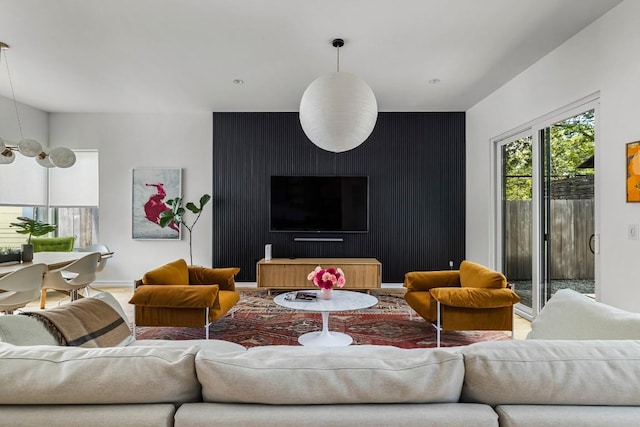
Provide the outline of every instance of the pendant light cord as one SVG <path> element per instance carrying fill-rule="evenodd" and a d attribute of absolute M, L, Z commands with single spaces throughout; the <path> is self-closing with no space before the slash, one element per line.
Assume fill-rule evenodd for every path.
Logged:
<path fill-rule="evenodd" d="M 22 127 L 20 117 L 18 111 L 17 103 L 15 98 L 15 94 L 13 85 L 10 71 L 7 58 L 6 53 L 7 48 L 3 47 L 0 51 L 3 55 L 0 55 L 0 62 L 2 57 L 4 55 L 4 60 L 7 73 L 12 96 L 12 100 L 13 102 L 20 134 L 20 139 L 22 140 L 24 139 Z"/>
<path fill-rule="evenodd" d="M 337 72 L 340 72 L 340 46 L 337 46 Z"/>

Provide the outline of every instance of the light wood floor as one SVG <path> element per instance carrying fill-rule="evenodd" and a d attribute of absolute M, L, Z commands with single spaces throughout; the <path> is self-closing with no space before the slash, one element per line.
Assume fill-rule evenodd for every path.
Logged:
<path fill-rule="evenodd" d="M 97 285 L 90 290 L 90 294 L 94 294 L 99 291 L 106 291 L 112 293 L 119 302 L 130 320 L 133 318 L 133 306 L 128 303 L 133 291 L 132 287 L 128 286 L 119 286 Z M 514 320 L 514 338 L 520 340 L 524 339 L 531 329 L 530 322 L 522 317 L 515 315 Z M 53 291 L 47 291 L 47 302 L 46 307 L 51 308 L 69 301 L 69 296 Z M 39 310 L 39 301 L 34 301 L 27 306 L 29 311 Z M 244 288 L 238 287 L 239 292 L 254 290 L 257 288 Z M 403 289 L 389 289 L 390 292 L 403 292 Z"/>

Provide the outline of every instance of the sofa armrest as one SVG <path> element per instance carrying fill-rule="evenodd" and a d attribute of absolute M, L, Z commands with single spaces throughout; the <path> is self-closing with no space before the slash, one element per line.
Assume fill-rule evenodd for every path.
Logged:
<path fill-rule="evenodd" d="M 178 285 L 144 285 L 138 287 L 129 301 L 130 304 L 142 306 L 182 308 L 198 308 L 215 307 L 219 304 L 218 299 L 219 287 L 216 285 L 200 286 Z"/>
<path fill-rule="evenodd" d="M 520 301 L 520 297 L 509 289 L 469 288 L 434 288 L 429 291 L 433 299 L 445 305 L 454 307 L 475 308 L 495 308 L 512 306 Z"/>
<path fill-rule="evenodd" d="M 460 287 L 459 270 L 444 270 L 442 271 L 423 271 L 409 272 L 405 274 L 405 278 L 403 286 L 406 287 L 408 292 L 415 291 L 428 291 L 432 288 L 447 287 Z"/>

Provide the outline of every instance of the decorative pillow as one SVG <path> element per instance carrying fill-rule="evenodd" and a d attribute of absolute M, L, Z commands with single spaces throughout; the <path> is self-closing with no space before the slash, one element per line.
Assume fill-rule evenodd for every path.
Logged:
<path fill-rule="evenodd" d="M 460 279 L 461 287 L 484 288 L 505 288 L 507 284 L 505 276 L 502 274 L 476 263 L 464 260 L 460 266 Z"/>
<path fill-rule="evenodd" d="M 628 312 L 596 301 L 575 291 L 568 289 L 561 289 L 556 292 L 545 305 L 537 317 L 531 322 L 531 330 L 526 339 L 538 339 L 597 340 L 640 339 L 640 314 Z"/>
<path fill-rule="evenodd" d="M 0 341 L 18 346 L 48 345 L 54 346 L 59 344 L 56 339 L 40 321 L 34 318 L 22 315 L 0 315 Z"/>
<path fill-rule="evenodd" d="M 98 299 L 110 305 L 120 316 L 128 326 L 130 323 L 128 317 L 125 313 L 122 307 L 117 300 L 111 293 L 107 292 L 101 292 L 90 297 L 92 298 Z M 117 346 L 127 346 L 136 341 L 132 334 L 131 335 L 118 344 Z"/>
<path fill-rule="evenodd" d="M 189 284 L 189 275 L 186 260 L 180 259 L 145 273 L 142 279 L 143 285 L 185 285 Z"/>
<path fill-rule="evenodd" d="M 210 268 L 194 266 L 188 266 L 189 280 L 189 284 L 194 285 L 207 285 L 218 284 L 221 290 L 235 290 L 235 285 L 234 276 L 239 273 L 240 269 L 235 267 L 223 268 Z"/>

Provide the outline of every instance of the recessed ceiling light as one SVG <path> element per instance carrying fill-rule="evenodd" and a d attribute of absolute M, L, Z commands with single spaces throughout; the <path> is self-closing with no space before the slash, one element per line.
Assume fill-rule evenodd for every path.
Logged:
<path fill-rule="evenodd" d="M 233 83 L 236 84 L 240 85 L 244 83 L 245 82 L 241 79 L 235 79 L 234 78 Z"/>
<path fill-rule="evenodd" d="M 441 80 L 436 78 L 432 79 L 427 82 L 430 84 L 437 84 L 441 82 Z"/>

